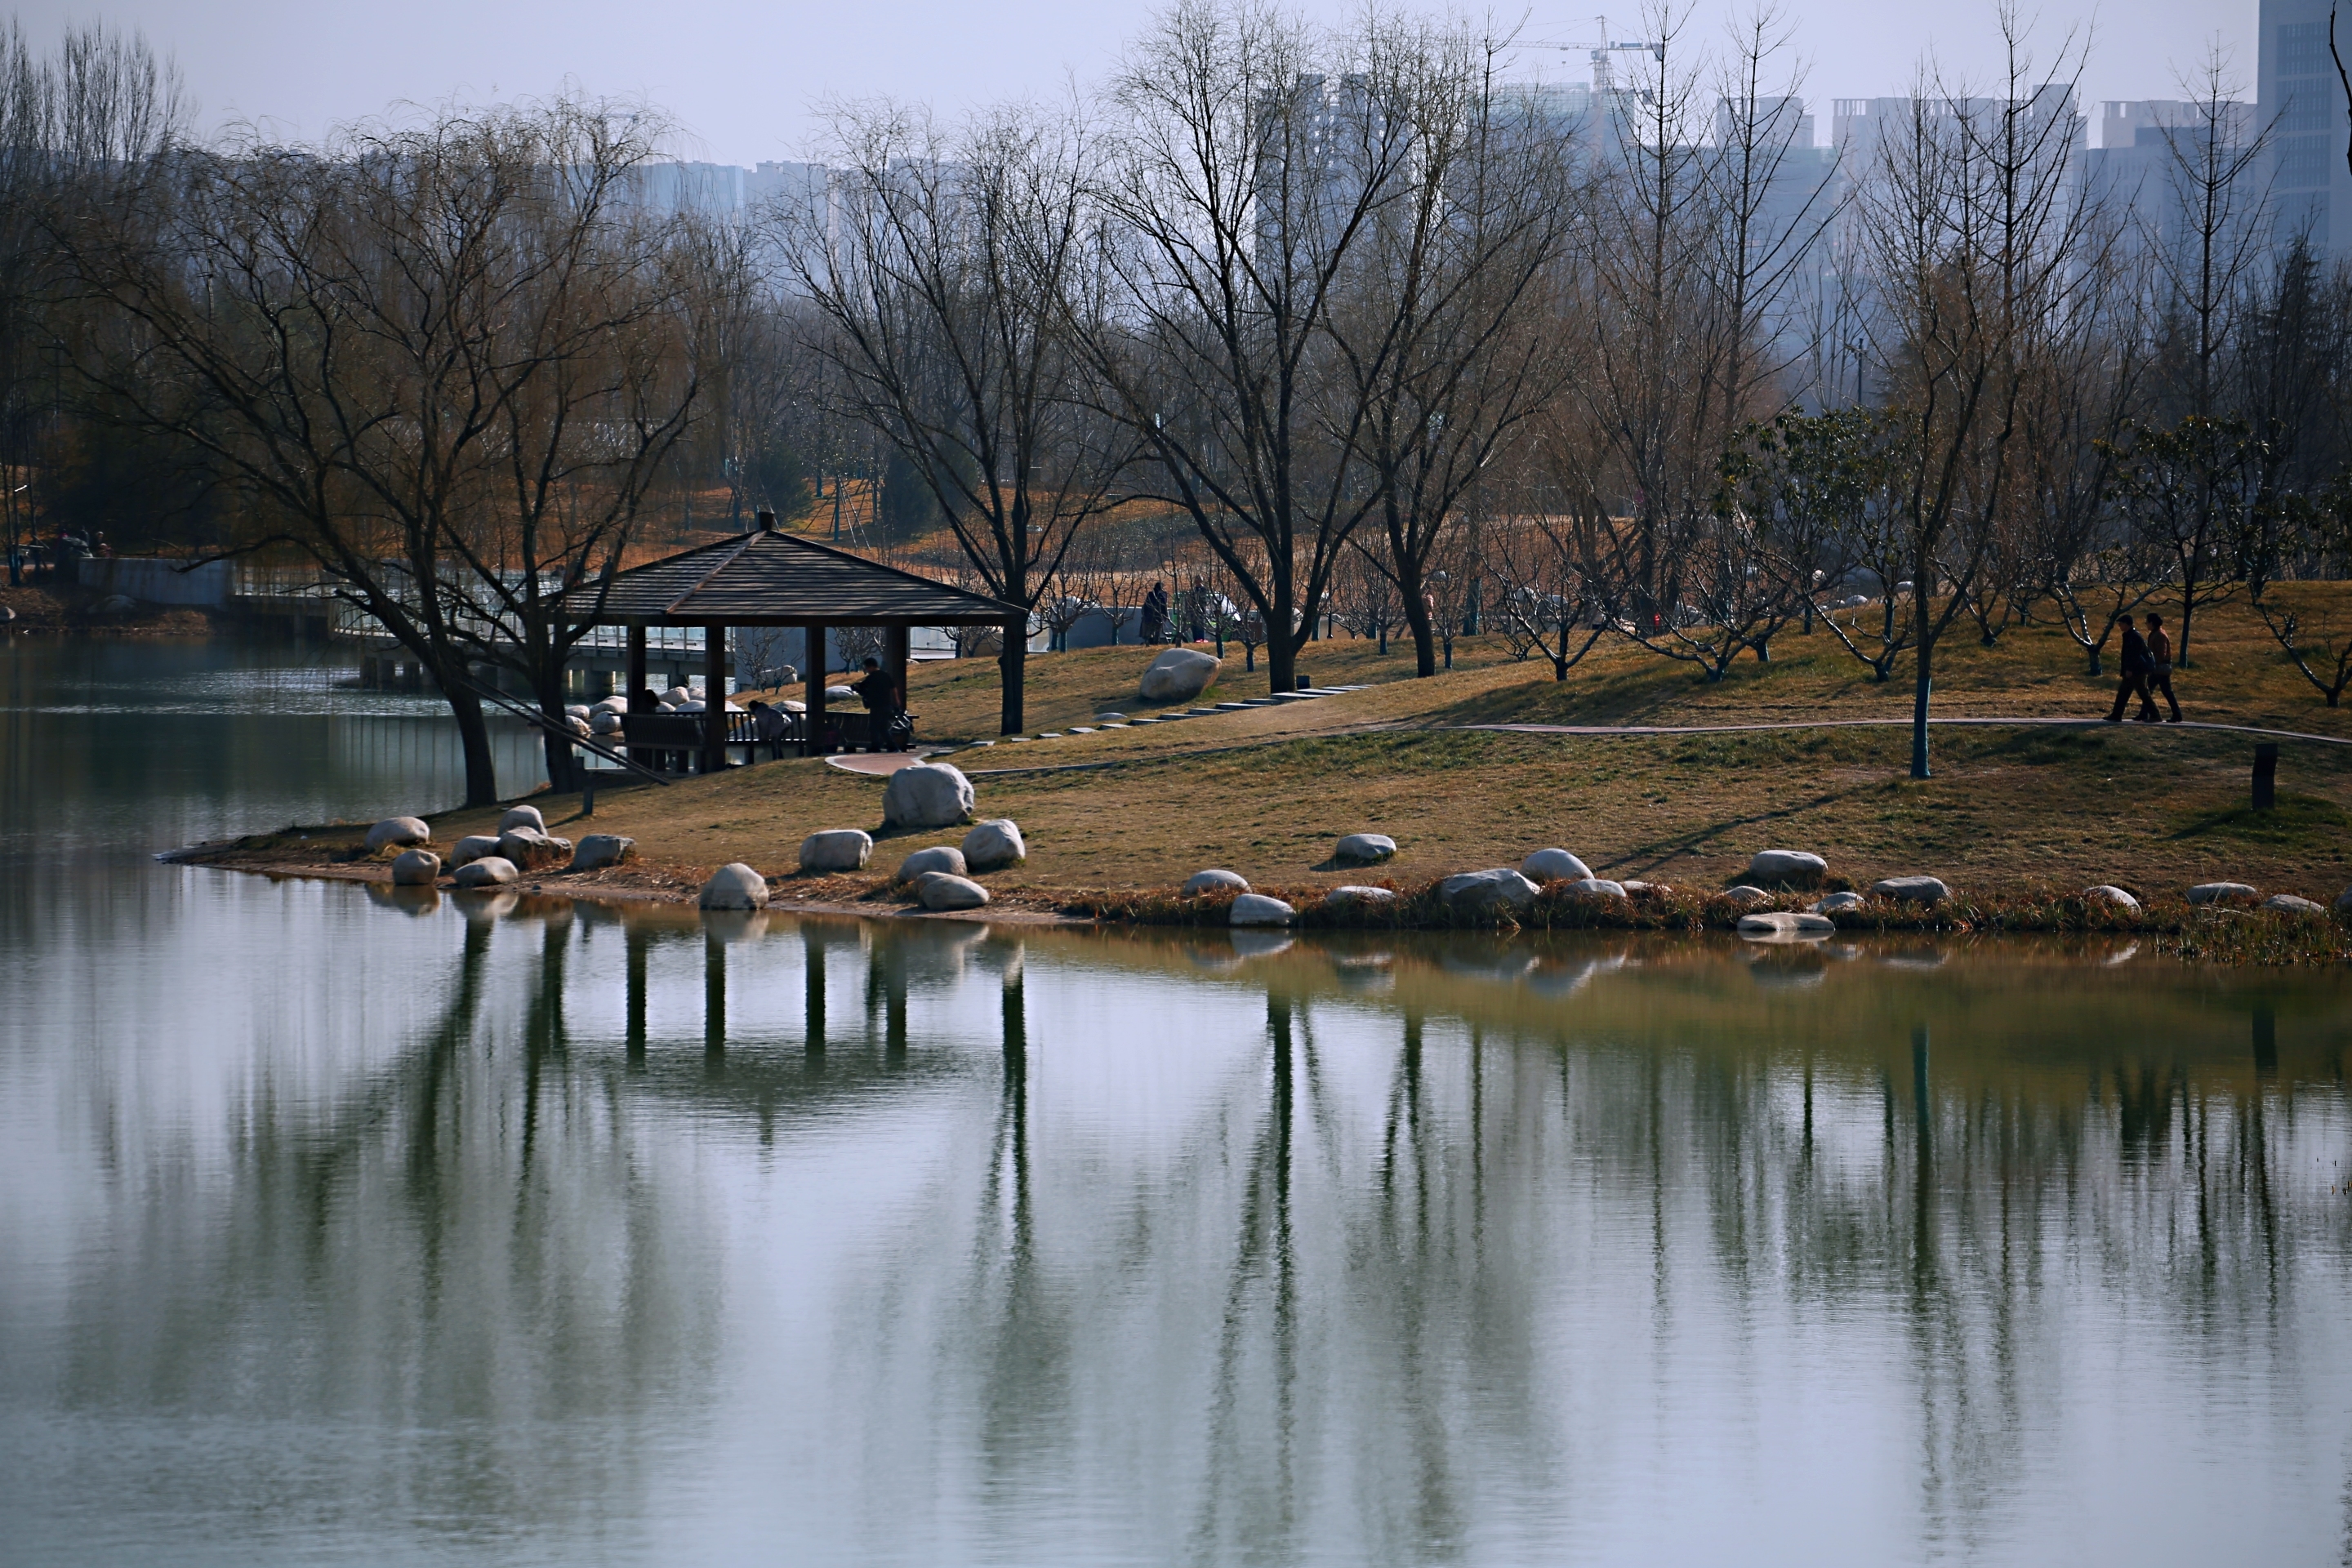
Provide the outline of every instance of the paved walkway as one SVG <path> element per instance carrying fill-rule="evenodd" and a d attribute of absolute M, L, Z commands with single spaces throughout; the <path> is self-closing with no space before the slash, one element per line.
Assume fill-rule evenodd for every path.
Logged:
<path fill-rule="evenodd" d="M 1570 736 L 1662 736 L 1857 727 L 1911 728 L 1911 718 L 1874 718 L 1674 726 L 1631 726 L 1500 723 L 1431 726 L 1437 729 Z M 2158 724 L 2127 721 L 2113 727 L 2136 731 L 2200 731 L 2244 734 L 2352 747 L 2352 738 L 2242 725 L 2200 721 Z M 2107 728 L 2105 719 L 2060 716 L 1976 717 L 1929 717 L 1929 726 Z"/>
<path fill-rule="evenodd" d="M 838 770 L 866 776 L 885 777 L 952 749 L 950 747 L 919 747 L 912 752 L 872 753 L 861 752 L 828 754 L 825 760 L 828 765 Z"/>

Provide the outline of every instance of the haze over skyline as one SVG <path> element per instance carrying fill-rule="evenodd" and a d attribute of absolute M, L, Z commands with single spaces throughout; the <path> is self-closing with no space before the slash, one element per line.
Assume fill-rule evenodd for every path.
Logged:
<path fill-rule="evenodd" d="M 1146 5 L 1097 6 L 1056 0 L 985 11 L 919 0 L 871 0 L 856 6 L 719 0 L 697 9 L 658 14 L 612 0 L 415 0 L 396 14 L 347 1 L 244 0 L 218 10 L 177 0 L 120 0 L 103 6 L 35 0 L 16 12 L 37 43 L 50 44 L 67 26 L 98 20 L 140 29 L 180 64 L 205 129 L 242 117 L 264 121 L 290 141 L 320 137 L 333 122 L 379 113 L 396 102 L 546 95 L 571 82 L 593 96 L 640 97 L 674 113 L 686 133 L 681 155 L 738 164 L 803 155 L 823 100 L 887 95 L 953 110 L 1006 97 L 1055 98 L 1068 80 L 1097 81 L 1150 12 Z M 1826 137 L 1830 99 L 1902 94 L 1931 49 L 1949 75 L 1979 83 L 2000 68 L 1994 5 L 1987 0 L 1934 8 L 1867 0 L 1810 0 L 1787 7 L 1794 55 L 1811 63 L 1801 90 Z M 2102 100 L 2175 97 L 2217 40 L 2228 53 L 2242 98 L 2254 94 L 2255 0 L 2143 0 L 2132 5 L 2052 0 L 2033 14 L 2037 58 L 2054 56 L 2070 27 L 2091 29 L 2091 59 L 2081 82 L 2085 113 Z M 1601 26 L 1552 6 L 1529 8 L 1523 37 L 1584 41 Z M 1725 17 L 1746 6 L 1713 0 L 1693 7 L 1682 36 L 1687 46 L 1720 40 Z M 1548 51 L 1546 79 L 1583 79 L 1581 53 Z M 1608 19 L 1613 39 L 1646 37 L 1632 6 Z M 1349 7 L 1324 2 L 1307 9 L 1337 17 Z"/>

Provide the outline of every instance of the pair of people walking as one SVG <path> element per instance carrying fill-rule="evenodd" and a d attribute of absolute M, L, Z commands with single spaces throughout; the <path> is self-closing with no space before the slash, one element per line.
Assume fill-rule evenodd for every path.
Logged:
<path fill-rule="evenodd" d="M 2136 695 L 2141 703 L 2135 721 L 2181 722 L 2182 711 L 2171 686 L 2172 644 L 2159 614 L 2146 615 L 2147 633 L 2145 638 L 2127 616 L 2118 616 L 2116 623 L 2122 626 L 2121 678 L 2114 707 L 2106 717 L 2109 722 L 2122 722 L 2128 701 Z M 2168 721 L 2160 714 L 2154 700 L 2159 692 L 2170 708 Z"/>

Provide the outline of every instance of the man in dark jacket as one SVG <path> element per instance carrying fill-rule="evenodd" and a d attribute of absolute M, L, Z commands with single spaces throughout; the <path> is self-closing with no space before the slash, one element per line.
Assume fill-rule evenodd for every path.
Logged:
<path fill-rule="evenodd" d="M 2147 688 L 2150 664 L 2147 644 L 2127 616 L 2116 618 L 2122 629 L 2121 677 L 2114 708 L 2106 717 L 2108 722 L 2121 722 L 2128 701 L 2135 694 L 2140 700 L 2140 710 L 2135 717 L 2139 721 L 2158 721 L 2160 716 Z"/>
<path fill-rule="evenodd" d="M 1156 645 L 1164 640 L 1166 622 L 1170 601 L 1163 583 L 1155 581 L 1144 600 L 1140 613 L 1140 641 L 1146 645 Z"/>
<path fill-rule="evenodd" d="M 900 708 L 899 689 L 896 677 L 883 668 L 877 658 L 868 657 L 864 661 L 865 677 L 853 687 L 868 711 L 868 751 L 879 753 L 892 744 L 888 731 Z"/>

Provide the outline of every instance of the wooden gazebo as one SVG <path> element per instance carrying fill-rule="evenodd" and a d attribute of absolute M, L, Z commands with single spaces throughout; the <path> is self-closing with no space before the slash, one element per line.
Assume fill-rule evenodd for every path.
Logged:
<path fill-rule="evenodd" d="M 761 528 L 622 572 L 569 592 L 563 605 L 576 625 L 618 625 L 627 628 L 627 691 L 632 697 L 646 685 L 647 627 L 698 626 L 704 629 L 706 700 L 702 736 L 705 770 L 723 768 L 727 741 L 726 632 L 730 626 L 798 627 L 808 633 L 805 731 L 811 745 L 820 744 L 825 727 L 826 644 L 831 627 L 877 626 L 886 631 L 885 664 L 905 680 L 910 632 L 916 626 L 996 626 L 1009 638 L 1026 637 L 1028 616 L 1018 606 L 939 583 L 779 530 L 763 512 Z"/>

